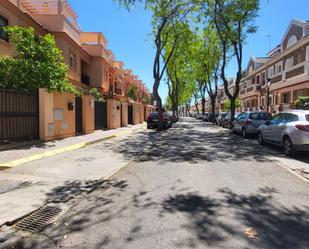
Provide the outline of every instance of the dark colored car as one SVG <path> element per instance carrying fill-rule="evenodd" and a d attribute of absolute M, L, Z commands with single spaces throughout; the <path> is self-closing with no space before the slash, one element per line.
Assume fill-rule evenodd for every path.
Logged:
<path fill-rule="evenodd" d="M 159 116 L 158 112 L 151 112 L 147 118 L 147 129 L 156 128 L 158 127 L 159 120 Z M 167 113 L 163 113 L 163 124 L 165 129 L 171 128 L 172 126 L 172 122 L 171 118 Z"/>

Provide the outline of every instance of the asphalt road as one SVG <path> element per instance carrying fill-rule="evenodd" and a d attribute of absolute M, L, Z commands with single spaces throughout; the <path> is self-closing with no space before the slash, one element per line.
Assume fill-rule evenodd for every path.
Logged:
<path fill-rule="evenodd" d="M 262 147 L 251 141 L 246 142 L 241 138 L 230 134 L 225 130 L 216 128 L 194 119 L 185 119 L 170 130 L 159 133 L 149 130 L 134 136 L 129 136 L 125 139 L 112 140 L 95 145 L 97 150 L 112 150 L 128 160 L 133 160 L 129 165 L 100 186 L 95 191 L 76 201 L 70 210 L 39 234 L 29 235 L 17 244 L 15 248 L 94 248 L 129 249 L 210 248 L 270 248 L 287 249 L 309 248 L 309 184 L 264 157 L 272 149 Z"/>

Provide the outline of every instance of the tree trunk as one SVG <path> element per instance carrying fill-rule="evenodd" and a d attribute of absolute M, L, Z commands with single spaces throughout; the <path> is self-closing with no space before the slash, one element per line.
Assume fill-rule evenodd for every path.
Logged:
<path fill-rule="evenodd" d="M 235 120 L 235 111 L 236 107 L 235 109 L 236 103 L 235 105 L 236 99 L 237 98 L 233 98 L 231 99 L 230 100 L 230 108 L 231 114 L 230 127 L 232 128 L 234 120 Z"/>
<path fill-rule="evenodd" d="M 216 100 L 216 96 L 211 96 L 211 102 L 212 114 L 211 118 L 212 120 L 210 121 L 215 121 L 214 117 L 215 111 Z"/>
<path fill-rule="evenodd" d="M 196 102 L 195 105 L 198 116 L 199 114 L 198 102 Z"/>
<path fill-rule="evenodd" d="M 206 101 L 205 97 L 202 97 L 202 113 L 204 116 L 205 112 L 205 105 Z"/>
<path fill-rule="evenodd" d="M 159 83 L 160 85 L 160 79 L 156 77 L 155 76 L 155 81 L 153 87 L 153 95 L 157 105 L 159 119 L 158 124 L 158 130 L 162 130 L 164 128 L 163 115 L 162 100 L 158 93 Z"/>

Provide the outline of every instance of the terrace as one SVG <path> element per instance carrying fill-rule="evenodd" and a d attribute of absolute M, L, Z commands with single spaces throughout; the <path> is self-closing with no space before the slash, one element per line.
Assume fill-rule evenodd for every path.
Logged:
<path fill-rule="evenodd" d="M 80 43 L 80 29 L 77 24 L 77 14 L 71 6 L 67 0 L 49 0 L 45 1 L 35 0 L 21 0 L 21 8 L 32 16 L 45 27 L 52 32 L 63 32 L 67 34 L 74 40 L 78 43 Z"/>

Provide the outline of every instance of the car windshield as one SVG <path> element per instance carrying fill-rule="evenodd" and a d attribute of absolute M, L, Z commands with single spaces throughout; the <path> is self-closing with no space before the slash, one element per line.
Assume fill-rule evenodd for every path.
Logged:
<path fill-rule="evenodd" d="M 250 119 L 257 120 L 267 120 L 271 119 L 271 115 L 268 113 L 258 112 L 256 113 L 251 113 L 249 116 Z"/>

